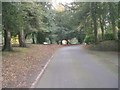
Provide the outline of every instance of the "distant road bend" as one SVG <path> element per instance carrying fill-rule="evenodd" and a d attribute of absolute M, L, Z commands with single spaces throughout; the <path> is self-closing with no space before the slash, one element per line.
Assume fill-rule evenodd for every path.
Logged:
<path fill-rule="evenodd" d="M 52 59 L 44 73 L 35 86 L 35 88 L 118 88 L 118 57 L 116 53 L 110 52 L 106 52 L 90 51 L 85 49 L 81 46 L 67 46 L 69 47 L 64 47 L 58 50 Z"/>

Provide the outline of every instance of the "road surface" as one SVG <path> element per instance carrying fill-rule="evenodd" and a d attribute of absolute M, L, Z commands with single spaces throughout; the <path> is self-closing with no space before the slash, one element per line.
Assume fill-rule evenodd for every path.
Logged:
<path fill-rule="evenodd" d="M 117 53 L 109 52 L 103 52 L 91 51 L 83 49 L 82 46 L 67 46 L 69 47 L 64 47 L 58 50 L 55 54 L 48 66 L 44 73 L 35 86 L 35 88 L 118 88 L 118 58 Z"/>

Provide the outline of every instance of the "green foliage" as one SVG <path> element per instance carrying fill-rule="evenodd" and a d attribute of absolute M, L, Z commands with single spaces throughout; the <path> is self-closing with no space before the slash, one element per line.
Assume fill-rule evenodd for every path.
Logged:
<path fill-rule="evenodd" d="M 118 23 L 118 18 L 117 13 L 118 15 L 118 9 L 117 4 L 119 3 L 103 2 L 95 2 L 97 3 L 90 2 L 78 3 L 74 3 L 63 5 L 65 7 L 65 11 L 61 12 L 58 12 L 54 10 L 52 4 L 47 2 L 40 2 L 42 3 L 36 2 L 38 3 L 34 2 L 3 2 L 3 23 L 4 29 L 10 30 L 10 31 L 12 34 L 12 36 L 16 36 L 16 33 L 17 35 L 19 31 L 24 30 L 25 34 L 25 36 L 29 35 L 33 33 L 36 33 L 37 43 L 41 43 L 42 44 L 45 40 L 45 38 L 53 39 L 49 41 L 53 41 L 52 42 L 63 40 L 61 39 L 68 39 L 77 38 L 80 44 L 81 42 L 82 44 L 83 40 L 87 43 L 95 43 L 97 40 L 98 35 L 102 35 L 103 38 L 102 39 L 104 38 L 104 40 L 113 40 L 113 38 L 114 36 L 110 34 L 104 34 L 107 33 L 112 33 L 115 35 L 116 30 L 115 29 L 117 21 Z M 103 30 L 102 34 L 99 34 L 98 30 L 100 27 L 101 31 Z"/>
<path fill-rule="evenodd" d="M 12 31 L 15 30 L 15 29 L 17 26 L 15 22 L 16 22 L 17 10 L 15 6 L 14 7 L 13 3 L 5 2 L 2 3 L 2 9 L 3 7 L 2 12 L 2 24 L 4 25 L 4 29 L 8 29 Z"/>
<path fill-rule="evenodd" d="M 114 36 L 113 33 L 106 33 L 104 36 L 104 40 L 114 40 Z"/>
<path fill-rule="evenodd" d="M 90 36 L 86 36 L 84 40 L 85 43 L 90 44 L 94 43 L 95 42 L 94 39 L 95 38 L 94 35 L 88 35 Z"/>

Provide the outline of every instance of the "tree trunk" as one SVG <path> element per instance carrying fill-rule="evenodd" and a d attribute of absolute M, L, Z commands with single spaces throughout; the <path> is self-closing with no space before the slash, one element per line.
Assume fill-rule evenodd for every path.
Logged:
<path fill-rule="evenodd" d="M 95 43 L 97 43 L 98 42 L 97 37 L 97 29 L 96 18 L 94 21 L 94 31 L 95 39 Z"/>
<path fill-rule="evenodd" d="M 118 31 L 118 40 L 120 42 L 120 20 L 118 20 L 118 29 L 119 29 Z M 118 17 L 120 19 L 120 9 L 118 9 Z M 118 3 L 118 8 L 120 8 L 120 2 Z M 119 45 L 119 47 L 118 47 L 120 49 L 120 45 Z M 120 43 L 119 43 L 120 44 Z"/>
<path fill-rule="evenodd" d="M 104 29 L 103 22 L 104 22 L 101 14 L 100 19 L 100 25 L 102 33 L 102 40 L 104 40 Z"/>
<path fill-rule="evenodd" d="M 24 34 L 24 30 L 20 30 L 22 31 L 19 31 L 18 35 L 19 41 L 19 46 L 22 47 L 26 47 L 25 38 Z"/>
<path fill-rule="evenodd" d="M 8 30 L 4 30 L 4 42 L 3 51 L 12 51 L 11 38 L 11 32 Z"/>
<path fill-rule="evenodd" d="M 97 3 L 96 2 L 92 2 L 91 7 L 91 11 L 92 17 L 94 28 L 94 32 L 95 40 L 94 38 L 95 44 L 98 42 L 97 37 L 98 32 L 97 31 L 97 22 L 96 13 L 97 9 L 96 11 L 97 7 Z"/>
<path fill-rule="evenodd" d="M 32 44 L 35 44 L 35 35 L 34 37 L 35 33 L 32 33 Z"/>
<path fill-rule="evenodd" d="M 56 42 L 59 46 L 59 41 L 57 40 L 56 41 Z"/>
<path fill-rule="evenodd" d="M 115 41 L 117 39 L 116 30 L 115 25 L 116 27 L 115 23 L 115 19 L 114 10 L 112 3 L 109 3 L 110 16 L 112 27 L 113 34 Z"/>
<path fill-rule="evenodd" d="M 68 39 L 64 39 L 68 42 L 66 43 L 68 46 L 69 42 Z"/>
<path fill-rule="evenodd" d="M 62 45 L 62 40 L 60 40 L 60 44 Z"/>
<path fill-rule="evenodd" d="M 115 22 L 113 20 L 112 22 L 112 26 L 113 36 L 115 40 L 117 39 L 116 34 Z"/>
<path fill-rule="evenodd" d="M 50 42 L 50 44 L 52 44 L 52 40 L 50 36 L 49 38 Z"/>

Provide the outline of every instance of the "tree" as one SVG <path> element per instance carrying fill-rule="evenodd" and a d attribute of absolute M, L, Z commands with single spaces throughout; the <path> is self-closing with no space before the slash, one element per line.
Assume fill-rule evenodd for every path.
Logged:
<path fill-rule="evenodd" d="M 100 2 L 91 2 L 76 3 L 66 4 L 59 3 L 59 6 L 63 8 L 60 11 L 53 6 L 51 2 L 22 2 L 12 3 L 8 2 L 10 3 L 3 3 L 3 26 L 5 42 L 4 47 L 9 47 L 8 51 L 12 48 L 10 40 L 11 36 L 19 35 L 19 43 L 21 47 L 22 47 L 26 46 L 25 41 L 29 35 L 31 37 L 33 45 L 35 43 L 37 38 L 37 43 L 41 43 L 41 44 L 49 38 L 50 43 L 56 43 L 60 42 L 64 39 L 69 40 L 73 38 L 77 38 L 79 42 L 79 43 L 83 43 L 85 38 L 86 37 L 90 37 L 94 39 L 94 43 L 96 43 L 100 40 L 99 36 L 101 36 L 103 41 L 106 34 L 106 33 L 115 35 L 114 36 L 115 38 L 116 34 L 117 21 L 118 17 L 117 8 L 118 3 L 110 3 L 104 2 L 106 3 Z M 8 43 L 8 46 L 6 46 L 6 43 Z M 100 32 L 101 29 L 101 34 Z"/>
<path fill-rule="evenodd" d="M 16 22 L 18 31 L 17 35 L 18 33 L 19 45 L 21 47 L 26 47 L 25 38 L 24 28 L 25 26 L 24 27 L 25 21 L 24 23 L 24 18 L 23 18 L 25 14 L 23 11 L 23 7 L 21 3 L 15 3 L 15 5 L 17 9 Z"/>
<path fill-rule="evenodd" d="M 15 17 L 16 11 L 16 10 L 13 4 L 12 3 L 4 2 L 2 4 L 2 9 L 3 7 L 2 12 L 2 19 L 3 17 L 2 21 L 4 34 L 4 43 L 3 50 L 7 51 L 11 51 L 12 50 L 11 39 L 11 32 L 14 27 L 13 28 L 14 22 L 15 21 L 13 17 Z"/>
<path fill-rule="evenodd" d="M 108 3 L 109 6 L 110 18 L 112 26 L 113 33 L 114 37 L 114 39 L 117 39 L 116 34 L 116 20 L 117 18 L 115 17 L 119 17 L 117 15 L 117 9 L 115 5 L 117 4 L 113 3 Z"/>
<path fill-rule="evenodd" d="M 96 44 L 98 42 L 97 37 L 98 32 L 97 31 L 97 4 L 98 3 L 94 2 L 92 3 L 91 4 L 91 16 L 93 21 L 94 29 L 95 42 Z"/>
<path fill-rule="evenodd" d="M 105 24 L 106 16 L 108 12 L 106 3 L 104 2 L 102 3 L 98 3 L 98 16 L 101 30 L 102 34 L 102 40 L 104 40 L 105 28 Z"/>
<path fill-rule="evenodd" d="M 18 33 L 19 37 L 19 42 L 20 46 L 27 46 L 25 45 L 24 32 L 23 28 L 24 26 L 23 16 L 22 13 L 23 15 L 20 5 L 22 3 L 17 3 L 3 2 L 2 6 L 3 4 L 3 25 L 4 29 L 3 27 L 4 33 L 4 41 L 5 39 L 4 43 L 5 41 L 4 45 L 3 50 L 8 50 L 8 51 L 12 50 L 11 39 L 11 35 L 17 35 Z"/>

